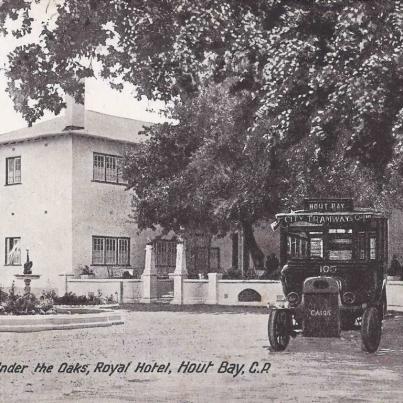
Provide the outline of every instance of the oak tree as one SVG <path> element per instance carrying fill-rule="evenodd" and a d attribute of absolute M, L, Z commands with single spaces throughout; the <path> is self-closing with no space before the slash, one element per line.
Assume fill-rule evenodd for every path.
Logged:
<path fill-rule="evenodd" d="M 21 45 L 10 54 L 7 69 L 8 89 L 17 109 L 30 124 L 42 116 L 45 109 L 58 113 L 63 106 L 63 93 L 68 92 L 79 100 L 83 89 L 78 79 L 99 74 L 118 89 L 128 82 L 137 86 L 137 96 L 175 102 L 174 115 L 178 121 L 177 125 L 167 124 L 150 129 L 150 142 L 143 146 L 147 160 L 137 153 L 128 164 L 131 187 L 136 190 L 141 221 L 146 227 L 156 223 L 176 227 L 185 217 L 205 223 L 213 231 L 225 231 L 225 222 L 242 224 L 245 216 L 250 224 L 266 217 L 278 208 L 296 207 L 305 195 L 352 196 L 359 202 L 371 205 L 398 203 L 402 200 L 403 148 L 403 60 L 402 56 L 403 6 L 400 0 L 108 0 L 65 0 L 58 3 L 55 16 L 44 22 L 39 40 Z M 20 21 L 20 27 L 10 34 L 26 37 L 30 32 L 32 2 L 21 0 L 4 0 L 0 5 L 0 28 L 6 33 L 9 19 Z M 155 183 L 151 183 L 154 194 L 149 194 L 139 179 L 146 175 L 156 175 Z M 165 203 L 157 203 L 158 191 Z M 163 154 L 165 144 L 172 156 Z M 199 114 L 199 102 L 206 107 Z"/>

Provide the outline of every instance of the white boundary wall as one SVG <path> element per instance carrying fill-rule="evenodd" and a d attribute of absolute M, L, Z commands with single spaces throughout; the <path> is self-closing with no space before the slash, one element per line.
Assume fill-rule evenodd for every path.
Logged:
<path fill-rule="evenodd" d="M 218 295 L 218 304 L 223 305 L 261 305 L 265 306 L 269 303 L 275 303 L 278 295 L 283 295 L 281 283 L 279 281 L 271 280 L 219 280 Z M 261 302 L 239 302 L 238 300 L 240 292 L 250 288 L 260 294 L 261 298 Z"/>
<path fill-rule="evenodd" d="M 133 303 L 140 299 L 142 294 L 141 285 L 142 287 L 141 280 L 121 279 L 68 279 L 68 292 L 72 292 L 79 296 L 82 295 L 87 295 L 90 293 L 97 295 L 99 289 L 103 296 L 108 297 L 111 295 L 120 303 Z"/>
<path fill-rule="evenodd" d="M 66 278 L 68 291 L 71 291 L 78 295 L 88 295 L 89 292 L 97 293 L 99 289 L 104 296 L 112 295 L 121 303 L 130 303 L 139 302 L 150 303 L 160 298 L 171 291 L 173 284 L 174 292 L 172 304 L 248 305 L 265 306 L 269 303 L 275 303 L 278 296 L 282 296 L 282 287 L 280 281 L 272 280 L 223 280 L 221 273 L 208 273 L 208 280 L 203 279 L 195 280 L 187 279 L 186 260 L 186 242 L 179 242 L 177 248 L 177 255 L 176 268 L 173 274 L 173 279 L 165 280 L 158 279 L 155 271 L 153 246 L 147 243 L 146 250 L 146 260 L 145 269 L 141 279 L 70 279 Z M 387 287 L 388 310 L 403 311 L 403 281 L 395 281 L 388 278 Z M 246 290 L 252 290 L 258 294 L 259 301 L 240 301 L 240 294 Z"/>
<path fill-rule="evenodd" d="M 394 281 L 388 280 L 387 285 L 387 298 L 388 310 L 392 310 L 399 311 L 403 312 L 403 281 Z"/>
<path fill-rule="evenodd" d="M 97 295 L 99 289 L 103 296 L 108 297 L 112 295 L 119 303 L 133 303 L 142 302 L 144 290 L 143 289 L 143 281 L 140 279 L 68 279 L 67 290 L 74 293 L 78 296 L 83 295 L 87 295 L 90 293 Z M 163 279 L 157 279 L 157 283 L 158 299 L 169 293 L 173 288 L 173 280 Z"/>
<path fill-rule="evenodd" d="M 209 280 L 183 280 L 183 304 L 205 304 L 207 300 L 208 296 Z"/>
<path fill-rule="evenodd" d="M 278 295 L 282 295 L 282 289 L 280 281 L 270 280 L 224 280 L 220 279 L 221 274 L 213 273 L 209 273 L 209 280 L 199 280 L 183 279 L 183 304 L 205 304 L 257 306 L 265 306 L 269 303 L 275 303 Z M 74 292 L 77 295 L 87 295 L 91 293 L 97 294 L 99 289 L 104 296 L 112 295 L 121 303 L 135 303 L 141 301 L 143 294 L 143 285 L 141 279 L 68 279 L 68 291 Z M 403 312 L 403 281 L 394 281 L 388 280 L 387 289 L 388 309 Z M 261 295 L 261 302 L 240 302 L 238 299 L 241 292 L 247 289 L 253 289 Z M 159 298 L 171 289 L 172 280 L 158 280 Z"/>
<path fill-rule="evenodd" d="M 209 280 L 183 280 L 183 304 L 206 304 L 256 306 L 265 306 L 269 303 L 273 303 L 277 300 L 277 296 L 282 294 L 282 289 L 280 281 L 270 280 L 224 280 L 220 279 L 221 275 L 216 273 L 209 273 Z M 260 295 L 261 301 L 246 302 L 239 301 L 239 294 L 245 290 L 254 290 Z"/>
<path fill-rule="evenodd" d="M 206 304 L 256 306 L 265 306 L 269 303 L 275 303 L 278 295 L 283 296 L 282 287 L 280 281 L 272 280 L 224 280 L 220 279 L 221 274 L 209 273 L 209 280 L 183 280 L 183 304 Z M 403 312 L 403 281 L 394 281 L 388 280 L 387 285 L 387 295 L 388 309 L 392 311 L 399 311 Z M 239 302 L 239 294 L 246 289 L 251 289 L 259 293 L 261 297 L 261 302 Z"/>

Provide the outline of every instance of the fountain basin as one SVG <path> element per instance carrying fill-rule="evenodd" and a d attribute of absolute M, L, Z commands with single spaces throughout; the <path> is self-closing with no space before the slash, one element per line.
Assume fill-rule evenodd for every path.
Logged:
<path fill-rule="evenodd" d="M 79 313 L 77 314 L 92 313 L 96 313 L 102 311 L 108 311 L 116 309 L 119 307 L 119 304 L 104 304 L 100 305 L 54 305 L 53 307 L 58 314 L 72 314 Z"/>
<path fill-rule="evenodd" d="M 40 278 L 40 275 L 28 274 L 14 274 L 14 277 L 18 278 L 16 279 L 29 280 L 35 280 Z"/>
<path fill-rule="evenodd" d="M 102 310 L 95 308 L 92 309 L 88 308 L 86 313 L 38 315 L 4 315 L 0 316 L 0 332 L 34 332 L 50 330 L 59 330 L 76 329 L 96 327 L 108 327 L 113 325 L 124 324 L 123 316 L 121 311 Z"/>

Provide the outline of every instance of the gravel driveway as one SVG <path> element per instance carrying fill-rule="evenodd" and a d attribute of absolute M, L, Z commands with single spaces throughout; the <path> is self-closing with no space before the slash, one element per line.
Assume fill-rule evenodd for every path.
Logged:
<path fill-rule="evenodd" d="M 330 401 L 403 401 L 403 316 L 392 317 L 385 321 L 383 338 L 378 353 L 371 355 L 361 351 L 359 332 L 344 332 L 341 339 L 309 339 L 300 337 L 292 341 L 286 352 L 270 353 L 266 334 L 267 316 L 261 313 L 219 312 L 206 313 L 188 312 L 144 312 L 132 311 L 126 313 L 126 323 L 122 326 L 77 330 L 40 332 L 31 334 L 0 333 L 0 339 L 3 350 L 0 361 L 1 401 L 50 401 L 80 401 L 103 402 L 127 401 L 150 402 L 189 402 Z M 21 373 L 3 373 L 6 368 L 15 370 L 17 364 L 29 366 Z M 46 368 L 48 372 L 39 372 L 39 368 Z"/>

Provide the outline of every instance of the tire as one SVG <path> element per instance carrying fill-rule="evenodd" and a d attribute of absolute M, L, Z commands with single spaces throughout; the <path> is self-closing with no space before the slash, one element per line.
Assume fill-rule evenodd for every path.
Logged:
<path fill-rule="evenodd" d="M 362 318 L 361 331 L 362 345 L 362 349 L 367 352 L 372 353 L 376 352 L 379 346 L 381 338 L 382 328 L 382 321 L 380 313 L 376 307 L 368 307 L 364 312 Z"/>
<path fill-rule="evenodd" d="M 273 351 L 284 351 L 288 345 L 290 340 L 291 320 L 290 314 L 287 310 L 283 309 L 273 309 L 270 313 L 268 323 L 268 336 L 271 347 Z"/>
<path fill-rule="evenodd" d="M 382 319 L 384 319 L 384 318 L 387 314 L 387 300 L 386 291 L 384 291 L 382 297 Z"/>

